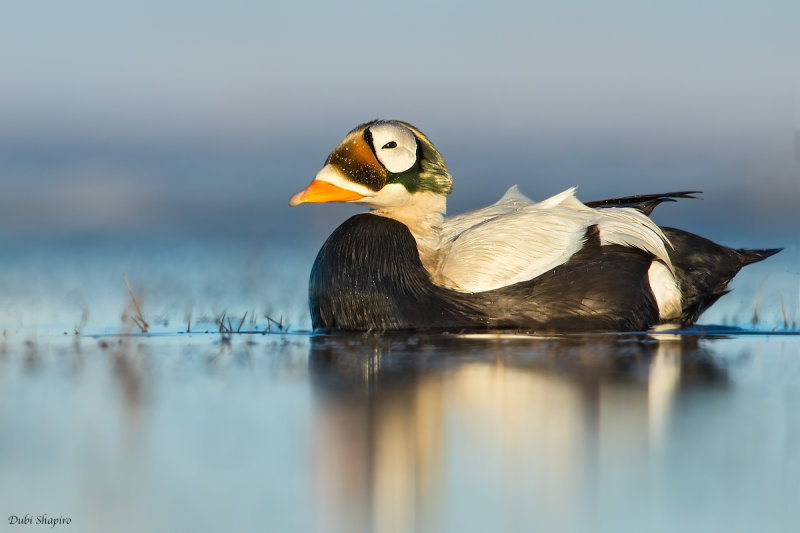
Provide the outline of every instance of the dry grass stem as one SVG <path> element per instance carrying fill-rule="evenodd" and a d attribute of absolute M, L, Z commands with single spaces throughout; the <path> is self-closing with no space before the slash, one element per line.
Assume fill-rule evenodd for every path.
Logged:
<path fill-rule="evenodd" d="M 81 319 L 78 325 L 75 326 L 74 331 L 74 335 L 80 335 L 86 325 L 88 321 L 88 313 L 89 315 L 88 309 L 84 309 L 82 313 Z"/>
<path fill-rule="evenodd" d="M 757 289 L 755 296 L 753 313 L 752 320 L 752 324 L 755 325 L 758 323 L 759 319 L 759 313 L 758 315 L 761 293 L 765 282 L 767 281 L 765 277 L 760 283 Z"/>
<path fill-rule="evenodd" d="M 242 326 L 247 316 L 248 312 L 245 312 L 245 313 L 240 322 L 237 329 L 236 333 L 239 334 L 241 331 Z"/>
<path fill-rule="evenodd" d="M 224 334 L 229 332 L 226 330 L 225 323 L 226 313 L 223 313 L 219 319 L 218 318 L 219 329 L 219 333 L 220 333 Z"/>
<path fill-rule="evenodd" d="M 285 328 L 288 329 L 288 327 L 284 325 L 283 320 L 283 315 L 280 316 L 279 320 L 274 319 L 268 315 L 264 315 L 268 321 L 267 330 L 271 330 L 272 324 L 275 324 L 280 332 L 283 332 Z"/>
<path fill-rule="evenodd" d="M 781 294 L 780 299 L 781 307 L 784 325 L 784 329 L 788 329 L 788 323 L 785 306 L 784 300 L 782 295 Z"/>
<path fill-rule="evenodd" d="M 149 326 L 145 319 L 129 282 L 126 276 L 123 276 L 123 279 L 126 285 L 130 295 L 132 302 L 137 313 L 137 316 L 131 318 L 134 323 L 138 326 L 142 333 L 147 333 Z"/>

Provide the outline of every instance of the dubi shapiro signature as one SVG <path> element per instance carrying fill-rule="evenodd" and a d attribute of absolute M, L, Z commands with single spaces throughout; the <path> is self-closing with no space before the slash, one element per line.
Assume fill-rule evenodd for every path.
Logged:
<path fill-rule="evenodd" d="M 57 525 L 70 525 L 73 520 L 69 517 L 60 516 L 56 517 L 51 517 L 46 514 L 36 515 L 26 514 L 21 516 L 15 515 L 10 515 L 8 518 L 9 525 L 39 525 L 48 526 L 52 529 Z"/>

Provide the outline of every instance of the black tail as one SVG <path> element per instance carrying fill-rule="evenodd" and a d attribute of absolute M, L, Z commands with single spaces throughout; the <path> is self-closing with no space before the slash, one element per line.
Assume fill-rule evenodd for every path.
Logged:
<path fill-rule="evenodd" d="M 728 291 L 727 286 L 731 280 L 743 267 L 767 258 L 779 252 L 782 248 L 756 250 L 734 249 L 719 245 L 709 240 L 682 230 L 664 227 L 663 231 L 672 244 L 670 256 L 682 294 L 682 312 L 680 320 L 683 325 L 689 325 L 695 322 L 702 313 Z"/>
<path fill-rule="evenodd" d="M 773 248 L 771 249 L 760 249 L 756 250 L 746 249 L 741 249 L 735 250 L 740 257 L 740 260 L 743 267 L 763 260 L 774 255 L 783 250 L 783 248 Z"/>
<path fill-rule="evenodd" d="M 747 249 L 734 249 L 719 245 L 709 240 L 681 230 L 663 227 L 662 229 L 674 247 L 669 253 L 680 288 L 682 296 L 682 313 L 679 320 L 685 327 L 695 322 L 699 316 L 722 296 L 728 293 L 727 285 L 743 267 L 765 259 L 781 251 L 781 248 L 751 250 Z M 631 196 L 585 203 L 588 207 L 597 208 L 622 207 L 634 208 L 649 216 L 656 206 L 664 202 L 672 202 L 678 199 L 693 198 L 702 191 L 681 191 L 661 194 Z"/>

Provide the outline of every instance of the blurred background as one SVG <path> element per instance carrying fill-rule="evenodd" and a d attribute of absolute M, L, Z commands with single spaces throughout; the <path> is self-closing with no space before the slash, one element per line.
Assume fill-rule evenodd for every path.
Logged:
<path fill-rule="evenodd" d="M 159 2 L 113 3 L 91 0 L 57 3 L 33 0 L 3 4 L 0 26 L 0 232 L 5 241 L 96 237 L 131 238 L 244 237 L 267 241 L 309 239 L 319 244 L 336 223 L 358 209 L 348 206 L 287 208 L 288 197 L 309 182 L 332 149 L 354 125 L 375 118 L 398 118 L 415 124 L 433 140 L 444 156 L 456 183 L 448 208 L 453 213 L 491 203 L 516 182 L 527 195 L 538 200 L 577 184 L 581 200 L 688 189 L 705 190 L 705 200 L 662 207 L 655 218 L 739 246 L 777 246 L 796 236 L 800 190 L 800 71 L 798 65 L 800 5 L 790 0 L 768 2 L 587 2 L 315 2 Z"/>
<path fill-rule="evenodd" d="M 510 531 L 535 524 L 552 531 L 794 531 L 798 523 L 800 336 L 800 209 L 800 3 L 794 0 L 543 2 L 260 2 L 30 0 L 0 3 L 0 472 L 0 514 L 71 516 L 71 531 L 279 530 L 286 531 Z M 438 146 L 454 177 L 450 214 L 493 203 L 513 184 L 537 200 L 575 185 L 583 201 L 644 193 L 702 189 L 704 198 L 660 206 L 653 218 L 736 247 L 786 247 L 780 255 L 744 270 L 696 329 L 677 335 L 542 337 L 370 336 L 343 338 L 308 335 L 307 280 L 317 250 L 338 223 L 361 209 L 345 205 L 287 206 L 288 198 L 308 183 L 350 128 L 374 118 L 398 118 L 418 126 Z M 136 295 L 151 335 L 136 335 L 132 295 Z M 219 334 L 225 316 L 228 328 L 258 334 Z"/>

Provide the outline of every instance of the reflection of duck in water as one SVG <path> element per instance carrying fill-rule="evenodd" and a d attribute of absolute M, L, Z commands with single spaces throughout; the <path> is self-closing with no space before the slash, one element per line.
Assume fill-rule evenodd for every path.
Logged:
<path fill-rule="evenodd" d="M 697 335 L 652 334 L 642 335 L 559 335 L 548 337 L 521 335 L 490 334 L 466 335 L 409 335 L 398 332 L 367 336 L 329 335 L 312 337 L 309 353 L 309 368 L 318 390 L 341 394 L 362 393 L 361 385 L 368 386 L 371 391 L 406 389 L 413 386 L 419 378 L 443 374 L 471 365 L 512 368 L 595 386 L 602 382 L 647 382 L 650 371 L 659 359 L 672 359 L 680 371 L 680 381 L 692 383 L 726 383 L 728 371 L 715 363 L 715 355 L 709 344 Z"/>
<path fill-rule="evenodd" d="M 547 338 L 514 336 L 466 338 L 458 335 L 406 336 L 392 333 L 377 335 L 328 335 L 312 337 L 308 360 L 315 391 L 314 456 L 315 510 L 328 531 L 431 531 L 458 530 L 442 501 L 463 503 L 463 497 L 498 496 L 519 504 L 540 523 L 558 524 L 554 531 L 567 530 L 576 509 L 596 503 L 587 486 L 619 486 L 619 476 L 634 475 L 650 466 L 656 451 L 674 443 L 689 447 L 698 435 L 681 433 L 674 423 L 676 415 L 700 407 L 729 393 L 726 369 L 717 365 L 712 344 L 695 336 L 633 336 L 605 335 Z M 490 519 L 488 523 L 507 524 L 508 515 L 504 511 Z M 493 515 L 481 506 L 481 519 Z M 485 526 L 481 530 L 503 529 Z"/>
<path fill-rule="evenodd" d="M 356 127 L 329 156 L 325 165 L 308 187 L 291 198 L 290 204 L 336 201 L 359 203 L 373 208 L 369 214 L 356 215 L 337 228 L 322 247 L 313 266 L 310 283 L 310 304 L 313 327 L 345 330 L 452 329 L 642 330 L 660 322 L 690 324 L 725 292 L 727 284 L 742 267 L 775 254 L 778 250 L 734 250 L 678 229 L 660 228 L 646 216 L 662 201 L 691 196 L 687 193 L 640 196 L 582 204 L 570 189 L 541 202 L 533 202 L 513 188 L 492 206 L 444 219 L 446 196 L 452 188 L 450 175 L 438 151 L 420 131 L 406 123 L 395 121 L 374 121 Z"/>

